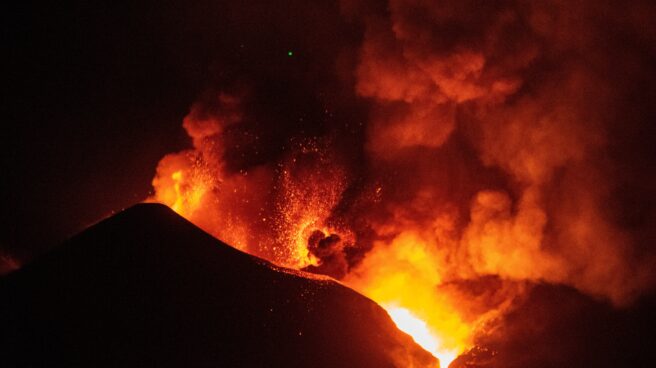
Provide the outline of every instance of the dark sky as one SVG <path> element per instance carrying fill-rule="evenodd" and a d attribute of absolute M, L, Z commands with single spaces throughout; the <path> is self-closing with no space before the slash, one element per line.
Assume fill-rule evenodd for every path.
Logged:
<path fill-rule="evenodd" d="M 146 195 L 153 167 L 162 154 L 182 145 L 179 122 L 195 92 L 199 79 L 195 82 L 189 77 L 199 66 L 187 64 L 175 56 L 175 44 L 182 41 L 162 32 L 174 19 L 175 10 L 155 7 L 155 3 L 135 5 L 120 5 L 110 1 L 89 3 L 81 1 L 53 4 L 22 4 L 4 14 L 5 40 L 5 97 L 3 103 L 3 158 L 4 170 L 2 247 L 21 257 L 33 251 L 40 251 L 101 217 L 138 201 Z"/>
<path fill-rule="evenodd" d="M 282 76 L 295 74 L 306 65 L 321 67 L 322 61 L 311 60 L 313 49 L 336 47 L 345 41 L 332 31 L 337 9 L 335 5 L 313 6 L 284 2 L 287 6 L 266 1 L 254 2 L 199 1 L 192 4 L 181 1 L 145 1 L 133 2 L 97 1 L 72 1 L 44 4 L 31 2 L 18 4 L 3 13 L 5 96 L 3 100 L 3 193 L 1 249 L 21 259 L 42 251 L 98 219 L 147 197 L 157 163 L 163 155 L 185 148 L 189 143 L 180 123 L 190 106 L 207 87 L 220 79 L 229 79 L 247 64 L 253 74 L 271 74 L 272 69 Z M 315 40 L 333 39 L 332 46 Z M 296 52 L 292 61 L 287 55 L 288 49 Z M 284 87 L 273 83 L 273 91 Z"/>

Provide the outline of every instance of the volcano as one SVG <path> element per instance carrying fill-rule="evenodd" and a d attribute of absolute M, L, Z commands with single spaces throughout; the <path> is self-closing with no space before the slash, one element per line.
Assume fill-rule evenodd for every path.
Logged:
<path fill-rule="evenodd" d="M 268 262 L 241 252 L 210 236 L 165 206 L 156 204 L 139 204 L 92 226 L 53 251 L 0 280 L 0 354 L 3 367 L 41 367 L 45 366 L 92 367 L 375 367 L 436 367 L 436 359 L 416 345 L 410 337 L 398 330 L 384 310 L 372 301 L 331 279 L 278 267 Z"/>

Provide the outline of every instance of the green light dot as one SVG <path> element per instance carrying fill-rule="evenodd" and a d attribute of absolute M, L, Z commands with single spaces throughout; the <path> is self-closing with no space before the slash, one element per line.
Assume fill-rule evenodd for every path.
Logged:
<path fill-rule="evenodd" d="M 293 50 L 292 52 L 291 50 L 287 52 L 287 55 L 291 57 L 292 55 L 293 57 Z"/>

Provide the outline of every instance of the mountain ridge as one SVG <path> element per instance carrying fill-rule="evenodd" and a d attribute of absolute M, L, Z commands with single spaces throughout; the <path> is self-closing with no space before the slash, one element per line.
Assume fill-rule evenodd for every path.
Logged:
<path fill-rule="evenodd" d="M 331 279 L 282 268 L 233 248 L 207 234 L 162 204 L 139 204 L 91 226 L 53 250 L 0 280 L 0 322 L 4 328 L 0 335 L 0 355 L 7 366 L 221 366 L 261 367 L 268 366 L 303 367 L 435 367 L 437 361 L 396 328 L 386 312 L 372 301 Z"/>

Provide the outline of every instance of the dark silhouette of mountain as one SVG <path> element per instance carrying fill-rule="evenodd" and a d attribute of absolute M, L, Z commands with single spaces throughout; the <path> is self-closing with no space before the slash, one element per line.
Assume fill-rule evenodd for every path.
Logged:
<path fill-rule="evenodd" d="M 399 331 L 384 310 L 370 300 L 330 279 L 283 269 L 230 247 L 205 233 L 164 206 L 155 204 L 140 204 L 96 224 L 44 256 L 0 280 L 0 367 L 11 367 L 436 367 L 435 359 L 415 344 L 409 336 Z"/>

